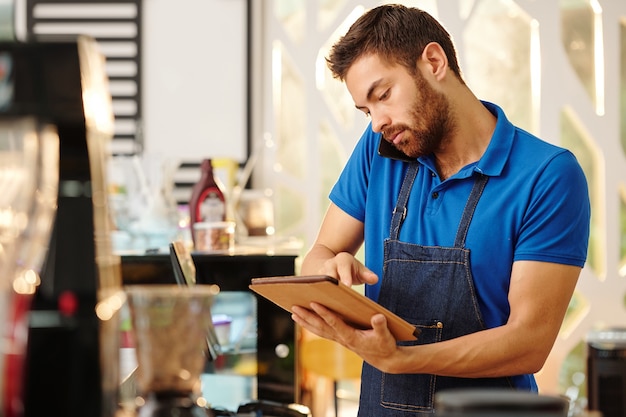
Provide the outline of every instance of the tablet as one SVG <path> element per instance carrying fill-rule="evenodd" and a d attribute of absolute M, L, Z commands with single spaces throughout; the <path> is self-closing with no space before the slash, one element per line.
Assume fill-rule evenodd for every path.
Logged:
<path fill-rule="evenodd" d="M 251 290 L 290 312 L 293 305 L 307 308 L 312 301 L 320 304 L 342 316 L 345 322 L 360 329 L 371 329 L 370 321 L 372 316 L 379 313 L 385 315 L 390 331 L 398 341 L 405 341 L 416 340 L 419 333 L 419 329 L 377 303 L 330 276 L 316 275 L 314 276 L 284 276 L 253 278 L 249 286 Z"/>

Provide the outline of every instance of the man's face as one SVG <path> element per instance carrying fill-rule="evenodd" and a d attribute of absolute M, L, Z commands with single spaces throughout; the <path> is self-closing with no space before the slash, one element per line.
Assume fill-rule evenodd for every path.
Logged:
<path fill-rule="evenodd" d="M 417 68 L 415 75 L 410 74 L 405 67 L 398 64 L 390 64 L 383 61 L 376 55 L 367 55 L 358 59 L 349 69 L 346 76 L 346 85 L 351 94 L 357 108 L 371 117 L 373 131 L 382 132 L 384 138 L 407 155 L 414 158 L 430 154 L 437 150 L 441 143 L 450 132 L 451 127 L 448 101 L 444 94 L 434 89 Z"/>

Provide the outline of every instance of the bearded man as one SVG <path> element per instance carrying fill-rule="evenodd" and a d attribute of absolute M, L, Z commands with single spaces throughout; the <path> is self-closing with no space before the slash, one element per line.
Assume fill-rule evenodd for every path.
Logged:
<path fill-rule="evenodd" d="M 439 22 L 422 10 L 396 5 L 384 5 L 367 11 L 332 48 L 327 63 L 335 77 L 345 82 L 357 109 L 371 119 L 329 196 L 331 202 L 316 239 L 302 263 L 302 275 L 329 274 L 347 285 L 365 284 L 365 294 L 422 330 L 417 341 L 408 343 L 394 340 L 382 315 L 372 316 L 370 330 L 356 329 L 321 304 L 293 307 L 293 320 L 311 332 L 344 345 L 364 359 L 359 406 L 359 417 L 416 416 L 433 414 L 434 394 L 447 388 L 507 388 L 538 392 L 533 374 L 541 369 L 553 346 L 588 252 L 590 208 L 586 179 L 574 155 L 511 124 L 499 106 L 478 99 L 463 81 L 451 37 Z M 364 264 L 354 257 L 364 244 Z"/>

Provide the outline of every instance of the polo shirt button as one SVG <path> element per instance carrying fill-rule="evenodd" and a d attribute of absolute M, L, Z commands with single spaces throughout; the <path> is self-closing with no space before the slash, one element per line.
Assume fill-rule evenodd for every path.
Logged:
<path fill-rule="evenodd" d="M 436 173 L 432 172 L 431 171 L 431 176 L 434 177 L 436 177 Z"/>
<path fill-rule="evenodd" d="M 433 192 L 432 194 L 432 198 L 435 199 L 437 199 L 439 196 L 438 192 Z"/>

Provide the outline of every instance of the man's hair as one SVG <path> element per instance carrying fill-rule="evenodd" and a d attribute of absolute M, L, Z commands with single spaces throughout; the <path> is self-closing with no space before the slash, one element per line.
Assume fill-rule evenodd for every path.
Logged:
<path fill-rule="evenodd" d="M 432 42 L 436 42 L 441 46 L 447 57 L 449 67 L 462 82 L 461 72 L 457 60 L 455 48 L 450 35 L 438 21 L 425 11 L 394 4 L 389 4 L 374 8 L 365 13 L 352 25 L 348 31 L 332 48 L 326 61 L 329 68 L 335 78 L 344 81 L 348 70 L 357 59 L 367 54 L 376 54 L 389 63 L 398 63 L 407 68 L 411 74 L 415 73 L 417 61 L 420 57 L 426 45 Z"/>

